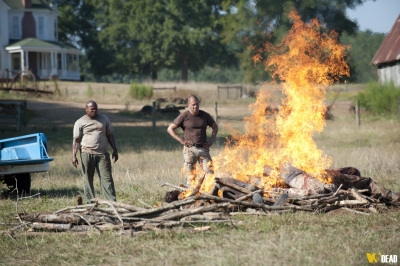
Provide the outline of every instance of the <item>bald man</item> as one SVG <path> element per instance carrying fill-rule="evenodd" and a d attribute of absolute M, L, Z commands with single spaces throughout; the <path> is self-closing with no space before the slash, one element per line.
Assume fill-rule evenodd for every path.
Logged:
<path fill-rule="evenodd" d="M 98 113 L 98 107 L 96 102 L 91 100 L 86 102 L 85 109 L 86 114 L 76 121 L 74 125 L 72 151 L 73 149 L 72 162 L 73 166 L 77 169 L 78 161 L 76 155 L 79 149 L 81 160 L 81 164 L 84 182 L 84 193 L 87 203 L 90 203 L 91 199 L 95 198 L 95 194 L 93 184 L 93 180 L 95 169 L 99 176 L 101 189 L 104 199 L 112 201 L 116 201 L 116 196 L 114 184 L 112 176 L 110 155 L 107 150 L 108 143 L 110 144 L 113 150 L 112 157 L 114 163 L 119 159 L 114 137 L 114 130 L 107 116 Z"/>
<path fill-rule="evenodd" d="M 211 146 L 215 140 L 218 132 L 218 126 L 210 114 L 199 109 L 199 100 L 196 96 L 192 95 L 188 97 L 188 110 L 180 114 L 167 129 L 167 131 L 172 137 L 183 145 L 184 168 L 186 173 L 187 183 L 188 185 L 192 186 L 196 185 L 197 174 L 196 173 L 196 166 L 198 162 L 205 172 L 209 173 L 213 173 L 212 164 L 212 160 L 209 151 Z M 206 131 L 208 127 L 212 128 L 212 132 L 211 137 L 207 141 Z M 176 128 L 181 128 L 184 133 L 184 138 L 181 138 L 176 132 Z"/>

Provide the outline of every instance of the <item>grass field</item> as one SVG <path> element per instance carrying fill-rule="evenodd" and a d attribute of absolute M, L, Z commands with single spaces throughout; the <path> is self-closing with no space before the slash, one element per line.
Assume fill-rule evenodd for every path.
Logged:
<path fill-rule="evenodd" d="M 108 233 L 80 238 L 67 233 L 51 233 L 32 238 L 22 235 L 14 239 L 7 235 L 0 235 L 0 265 L 370 265 L 365 254 L 371 252 L 400 256 L 400 211 L 388 211 L 380 214 L 363 215 L 345 212 L 324 214 L 300 212 L 258 217 L 235 216 L 234 220 L 243 222 L 235 227 L 226 224 L 212 225 L 209 231 L 194 234 L 182 228 L 130 238 Z M 37 97 L 12 93 L 1 93 L 1 98 L 27 99 L 32 116 L 27 125 L 19 132 L 4 130 L 0 132 L 0 138 L 4 138 L 43 131 L 48 139 L 50 156 L 54 158 L 49 172 L 33 174 L 32 194 L 41 193 L 39 197 L 16 202 L 15 195 L 2 194 L 0 202 L 0 223 L 19 223 L 15 218 L 17 206 L 19 212 L 51 212 L 77 203 L 75 197 L 83 191 L 80 171 L 73 168 L 71 163 L 72 123 L 83 114 L 84 102 L 91 97 L 99 103 L 99 112 L 104 111 L 110 118 L 115 128 L 115 136 L 120 155 L 119 161 L 112 166 L 118 201 L 144 207 L 139 200 L 154 205 L 161 202 L 169 189 L 161 186 L 163 180 L 176 184 L 185 182 L 180 173 L 182 165 L 181 146 L 167 134 L 166 129 L 173 117 L 158 117 L 157 127 L 153 130 L 151 117 L 140 117 L 128 114 L 139 110 L 144 105 L 151 104 L 152 99 L 137 101 L 127 98 L 128 85 L 91 84 L 93 94 L 88 96 L 87 83 L 59 83 L 60 95 Z M 340 88 L 343 88 L 332 110 L 336 120 L 328 121 L 323 132 L 315 135 L 316 145 L 334 160 L 332 168 L 351 166 L 358 168 L 362 174 L 395 191 L 400 191 L 400 126 L 398 120 L 384 120 L 362 113 L 361 128 L 357 126 L 354 116 L 348 110 L 353 95 L 364 88 L 362 84 L 349 86 L 346 90 L 341 86 L 329 88 L 327 103 L 331 102 Z M 249 114 L 248 106 L 254 99 L 217 98 L 216 84 L 155 84 L 160 87 L 177 86 L 176 96 L 167 91 L 156 93 L 153 98 L 178 96 L 186 97 L 191 93 L 197 93 L 202 99 L 201 108 L 213 114 L 214 102 L 218 102 L 220 134 L 212 150 L 212 155 L 217 155 L 224 147 L 225 137 L 229 137 L 229 126 L 243 131 L 243 118 Z M 100 192 L 97 179 L 95 184 L 96 192 Z M 127 111 L 126 101 L 130 103 Z M 51 109 L 44 109 L 49 104 Z"/>

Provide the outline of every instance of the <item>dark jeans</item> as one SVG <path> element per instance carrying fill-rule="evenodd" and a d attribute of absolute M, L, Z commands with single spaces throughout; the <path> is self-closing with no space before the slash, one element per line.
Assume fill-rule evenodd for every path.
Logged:
<path fill-rule="evenodd" d="M 81 157 L 82 169 L 84 185 L 84 194 L 86 198 L 87 203 L 90 203 L 90 199 L 95 198 L 93 183 L 93 179 L 95 171 L 96 170 L 99 176 L 100 181 L 100 185 L 103 197 L 107 200 L 116 201 L 116 196 L 114 184 L 111 171 L 111 162 L 109 153 L 101 154 L 89 154 L 82 151 L 80 155 Z"/>

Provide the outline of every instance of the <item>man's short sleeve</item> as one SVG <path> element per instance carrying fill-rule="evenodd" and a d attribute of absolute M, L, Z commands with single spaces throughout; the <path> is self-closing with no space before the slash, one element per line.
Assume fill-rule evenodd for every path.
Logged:
<path fill-rule="evenodd" d="M 176 119 L 172 122 L 179 127 L 183 127 L 183 120 L 184 122 L 183 116 L 181 113 L 180 116 L 179 114 L 177 118 L 174 118 Z"/>
<path fill-rule="evenodd" d="M 80 120 L 79 120 L 75 122 L 73 130 L 73 138 L 80 138 L 82 137 L 82 133 Z"/>
<path fill-rule="evenodd" d="M 206 113 L 207 121 L 207 125 L 211 127 L 215 122 L 215 121 L 209 113 Z"/>
<path fill-rule="evenodd" d="M 108 118 L 107 116 L 106 118 L 106 122 L 107 120 L 106 125 L 106 135 L 108 136 L 114 134 L 114 130 L 109 119 Z"/>

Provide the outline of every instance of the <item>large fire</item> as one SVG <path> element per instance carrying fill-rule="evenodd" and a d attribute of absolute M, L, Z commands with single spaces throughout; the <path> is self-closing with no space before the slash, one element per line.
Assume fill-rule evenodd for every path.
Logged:
<path fill-rule="evenodd" d="M 330 182 L 323 177 L 324 170 L 330 167 L 333 160 L 318 149 L 313 139 L 314 134 L 322 131 L 325 125 L 324 115 L 326 108 L 324 103 L 327 86 L 332 84 L 343 75 L 349 76 L 349 68 L 344 59 L 347 48 L 336 41 L 338 36 L 336 32 L 325 33 L 320 23 L 315 19 L 308 23 L 302 21 L 297 13 L 293 11 L 288 16 L 295 22 L 288 34 L 284 37 L 279 45 L 273 46 L 268 43 L 264 46 L 270 57 L 264 62 L 260 62 L 260 56 L 256 54 L 252 59 L 256 62 L 263 63 L 277 81 L 276 86 L 279 86 L 283 96 L 278 109 L 270 107 L 270 93 L 266 90 L 260 90 L 255 103 L 249 106 L 253 111 L 251 116 L 245 119 L 245 134 L 236 133 L 217 157 L 213 157 L 215 174 L 220 176 L 224 173 L 239 180 L 255 184 L 262 187 L 266 190 L 274 186 L 279 186 L 279 172 L 285 164 L 289 164 L 302 170 L 325 182 Z M 202 185 L 202 190 L 210 191 L 214 183 L 214 176 L 208 174 Z M 265 174 L 265 165 L 271 169 L 269 176 Z"/>

